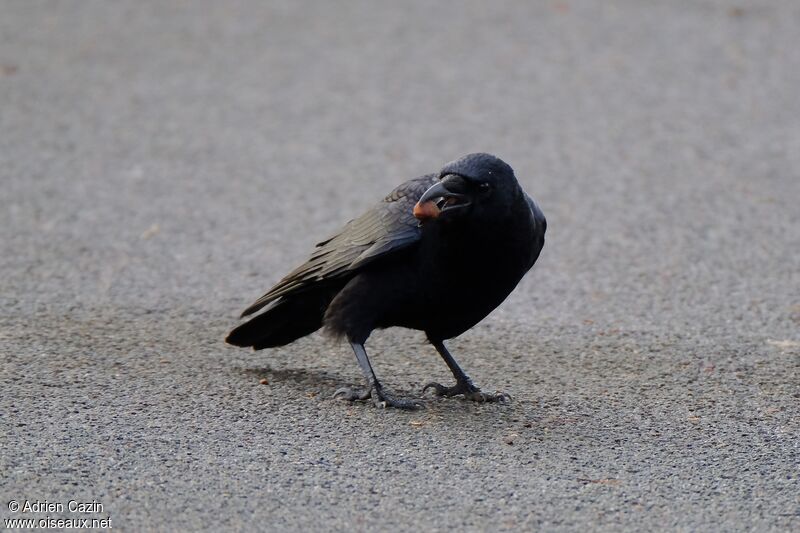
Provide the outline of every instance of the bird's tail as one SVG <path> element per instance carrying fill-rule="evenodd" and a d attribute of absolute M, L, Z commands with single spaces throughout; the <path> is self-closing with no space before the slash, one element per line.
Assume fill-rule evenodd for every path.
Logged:
<path fill-rule="evenodd" d="M 224 341 L 235 346 L 246 347 L 252 346 L 255 350 L 286 345 L 299 338 L 314 332 L 321 327 L 325 310 L 330 301 L 330 296 L 312 292 L 305 294 L 285 297 L 264 312 L 232 330 Z"/>

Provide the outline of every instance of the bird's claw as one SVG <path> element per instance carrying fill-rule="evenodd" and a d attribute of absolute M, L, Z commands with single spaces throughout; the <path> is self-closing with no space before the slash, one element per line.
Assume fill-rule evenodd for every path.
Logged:
<path fill-rule="evenodd" d="M 355 389 L 347 387 L 341 388 L 336 391 L 333 396 L 334 399 L 340 399 L 350 401 L 362 401 L 371 398 L 376 407 L 383 408 L 390 407 L 407 410 L 416 410 L 425 407 L 422 403 L 418 401 L 392 397 L 381 388 L 373 387 L 366 389 Z"/>
<path fill-rule="evenodd" d="M 335 391 L 332 399 L 340 399 L 350 401 L 365 400 L 370 398 L 370 389 L 355 389 L 348 387 L 344 387 Z"/>
<path fill-rule="evenodd" d="M 480 390 L 475 392 L 465 394 L 464 397 L 469 400 L 484 403 L 510 403 L 512 400 L 511 396 L 507 393 L 499 391 L 492 393 L 485 392 Z"/>
<path fill-rule="evenodd" d="M 430 382 L 424 386 L 422 390 L 423 395 L 430 388 L 434 388 L 436 396 L 440 396 L 450 397 L 460 393 L 460 392 L 455 389 L 459 389 L 459 386 L 447 387 L 436 382 Z"/>
<path fill-rule="evenodd" d="M 435 382 L 430 382 L 422 390 L 423 394 L 430 388 L 434 389 L 437 396 L 451 397 L 462 394 L 464 398 L 471 401 L 483 403 L 494 403 L 492 402 L 506 403 L 511 401 L 511 397 L 509 394 L 502 392 L 489 393 L 482 391 L 477 387 L 470 383 L 458 383 L 451 387 L 447 387 Z"/>

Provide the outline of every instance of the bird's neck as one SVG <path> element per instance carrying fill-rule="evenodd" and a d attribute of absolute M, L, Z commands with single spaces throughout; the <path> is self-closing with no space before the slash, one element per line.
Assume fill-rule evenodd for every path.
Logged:
<path fill-rule="evenodd" d="M 436 256 L 438 256 L 440 261 L 455 261 L 459 262 L 468 261 L 474 264 L 479 264 L 485 262 L 491 262 L 493 254 L 502 253 L 510 244 L 508 237 L 507 224 L 501 222 L 488 227 L 484 224 L 471 223 L 442 225 L 438 232 Z"/>

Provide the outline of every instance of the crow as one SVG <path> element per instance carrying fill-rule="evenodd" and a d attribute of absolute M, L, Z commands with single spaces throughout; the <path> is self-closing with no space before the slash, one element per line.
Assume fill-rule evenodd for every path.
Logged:
<path fill-rule="evenodd" d="M 327 332 L 349 341 L 368 386 L 364 390 L 341 388 L 333 396 L 351 401 L 371 399 L 377 406 L 407 409 L 420 408 L 421 402 L 394 397 L 385 390 L 371 366 L 364 345 L 373 330 L 395 326 L 422 330 L 455 376 L 455 386 L 427 383 L 422 392 L 432 387 L 438 396 L 462 396 L 469 400 L 483 402 L 507 401 L 508 394 L 482 392 L 462 370 L 443 343 L 461 334 L 482 320 L 506 298 L 537 259 L 544 244 L 546 220 L 538 205 L 522 190 L 509 164 L 487 153 L 473 153 L 445 165 L 440 172 L 412 179 L 398 186 L 379 203 L 359 217 L 347 223 L 341 231 L 318 244 L 308 260 L 287 275 L 242 313 L 242 317 L 267 309 L 230 332 L 225 342 L 257 350 L 285 345 L 324 326 Z"/>

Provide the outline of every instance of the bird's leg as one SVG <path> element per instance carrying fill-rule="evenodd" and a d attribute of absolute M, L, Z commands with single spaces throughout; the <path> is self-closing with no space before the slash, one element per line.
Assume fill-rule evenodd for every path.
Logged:
<path fill-rule="evenodd" d="M 458 395 L 463 395 L 465 399 L 478 402 L 505 402 L 510 401 L 511 397 L 507 394 L 502 392 L 490 393 L 483 392 L 474 384 L 469 376 L 463 371 L 444 345 L 442 341 L 436 341 L 429 339 L 431 343 L 444 360 L 456 379 L 456 385 L 451 387 L 447 387 L 435 382 L 428 383 L 423 389 L 423 393 L 429 388 L 433 388 L 438 396 L 452 397 Z"/>
<path fill-rule="evenodd" d="M 371 398 L 376 406 L 384 408 L 388 406 L 403 409 L 408 409 L 412 410 L 421 408 L 422 404 L 416 401 L 395 398 L 388 394 L 378 380 L 373 370 L 365 350 L 363 343 L 349 341 L 358 361 L 360 367 L 369 387 L 364 390 L 360 390 L 349 388 L 341 388 L 334 393 L 334 398 L 340 398 L 351 401 L 360 400 L 364 400 Z"/>

